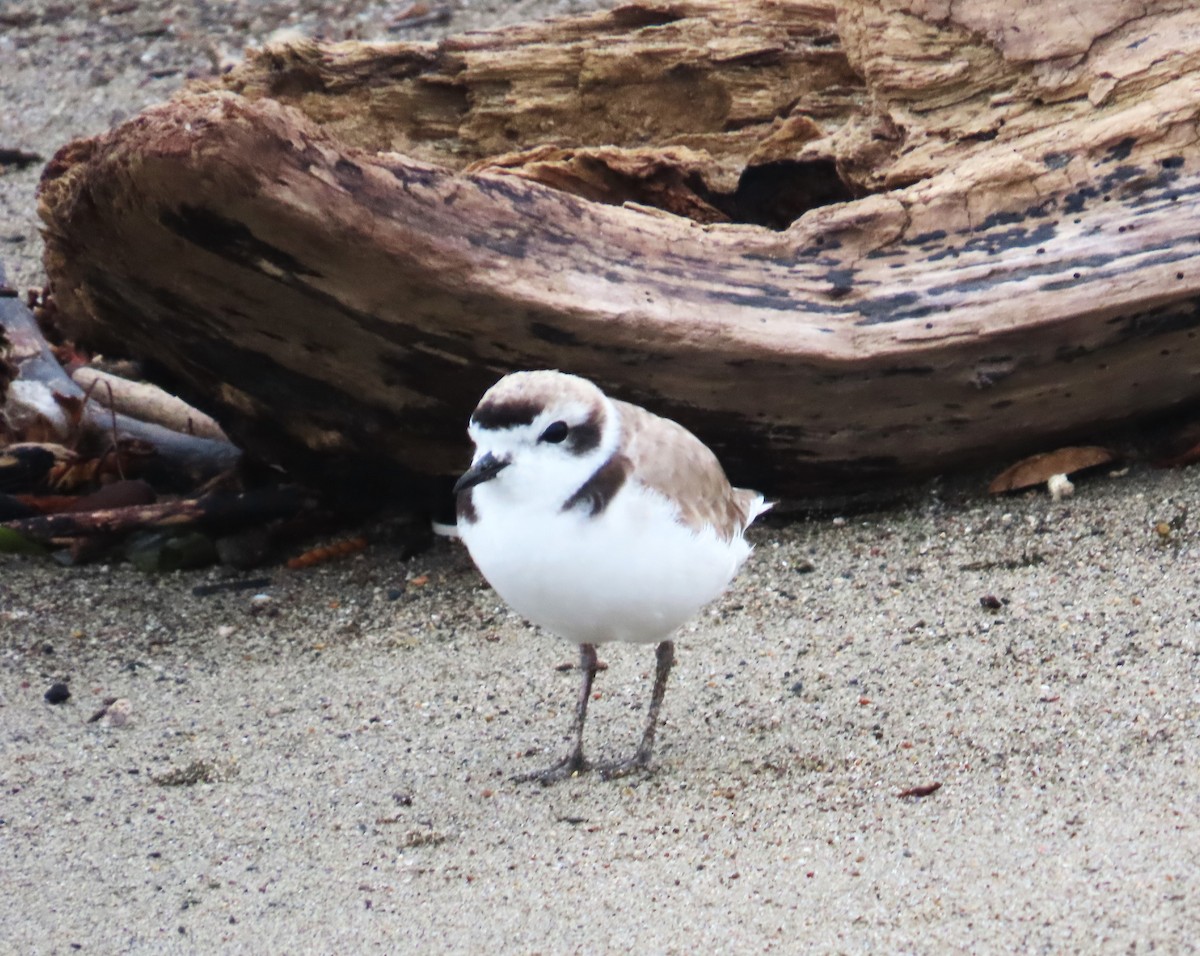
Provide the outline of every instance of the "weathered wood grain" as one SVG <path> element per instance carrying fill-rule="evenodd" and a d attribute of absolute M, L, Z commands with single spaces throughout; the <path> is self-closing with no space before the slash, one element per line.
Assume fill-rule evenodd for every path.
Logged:
<path fill-rule="evenodd" d="M 230 90 L 187 93 L 104 136 L 60 151 L 42 184 L 49 262 L 61 308 L 84 333 L 153 355 L 193 393 L 206 394 L 233 435 L 297 464 L 346 457 L 395 462 L 419 474 L 451 473 L 463 464 L 465 418 L 481 391 L 505 370 L 545 366 L 569 369 L 688 425 L 717 449 L 734 477 L 781 495 L 911 476 L 1024 450 L 1193 403 L 1200 397 L 1197 111 L 1200 105 L 1200 13 L 1185 5 L 1102 4 L 1079 8 L 1069 25 L 1047 17 L 1048 4 L 938 4 L 638 3 L 612 13 L 425 45 L 268 50 L 229 80 Z M 657 94 L 676 125 L 630 118 Z M 794 221 L 782 231 L 727 220 L 769 221 L 782 205 Z M 706 221 L 623 203 L 632 197 Z"/>

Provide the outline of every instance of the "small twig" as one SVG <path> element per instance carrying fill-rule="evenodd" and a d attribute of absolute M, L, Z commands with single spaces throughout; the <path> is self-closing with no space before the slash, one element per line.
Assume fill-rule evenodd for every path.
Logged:
<path fill-rule="evenodd" d="M 426 3 L 416 2 L 411 4 L 394 17 L 385 27 L 390 33 L 434 24 L 441 24 L 449 22 L 452 16 L 452 10 L 447 6 L 441 6 L 429 7 Z"/>
<path fill-rule="evenodd" d="M 921 798 L 929 796 L 939 790 L 943 785 L 939 782 L 935 782 L 928 784 L 915 786 L 904 790 L 896 795 L 900 798 Z"/>
<path fill-rule="evenodd" d="M 13 148 L 0 147 L 0 165 L 12 165 L 22 169 L 29 166 L 42 161 L 42 157 L 38 154 L 31 151 Z"/>
<path fill-rule="evenodd" d="M 197 524 L 227 528 L 293 515 L 310 504 L 301 490 L 293 487 L 275 488 L 235 495 L 215 494 L 202 498 L 105 509 L 89 512 L 69 512 L 18 519 L 0 524 L 34 541 L 100 534 L 122 534 L 146 528 L 178 530 Z"/>

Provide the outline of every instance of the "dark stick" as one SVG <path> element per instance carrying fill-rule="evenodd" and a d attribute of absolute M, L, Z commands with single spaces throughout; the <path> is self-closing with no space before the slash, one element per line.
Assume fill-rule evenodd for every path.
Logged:
<path fill-rule="evenodd" d="M 202 498 L 114 508 L 87 512 L 78 512 L 44 515 L 4 522 L 3 526 L 12 529 L 28 539 L 39 541 L 83 535 L 124 533 L 138 529 L 151 528 L 175 530 L 197 524 L 212 524 L 221 527 L 237 526 L 293 514 L 305 507 L 305 498 L 297 488 L 279 488 L 236 495 L 214 494 Z"/>

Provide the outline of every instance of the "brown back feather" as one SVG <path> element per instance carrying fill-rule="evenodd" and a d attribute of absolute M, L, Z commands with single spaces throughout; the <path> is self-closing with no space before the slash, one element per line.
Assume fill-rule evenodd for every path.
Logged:
<path fill-rule="evenodd" d="M 724 540 L 731 540 L 743 531 L 758 512 L 759 494 L 751 490 L 732 488 L 716 456 L 694 435 L 676 422 L 655 415 L 640 407 L 614 399 L 620 418 L 624 444 L 623 454 L 631 460 L 637 481 L 677 503 L 680 522 L 697 532 L 711 525 Z"/>

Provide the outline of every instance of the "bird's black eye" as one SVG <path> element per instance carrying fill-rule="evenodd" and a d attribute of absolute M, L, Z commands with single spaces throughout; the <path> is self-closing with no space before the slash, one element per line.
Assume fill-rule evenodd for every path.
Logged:
<path fill-rule="evenodd" d="M 569 433 L 569 427 L 565 422 L 560 420 L 552 423 L 544 430 L 539 439 L 539 441 L 558 444 L 565 440 Z"/>

